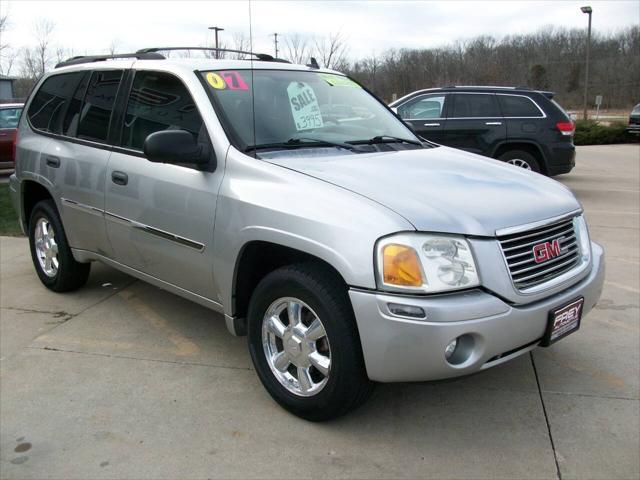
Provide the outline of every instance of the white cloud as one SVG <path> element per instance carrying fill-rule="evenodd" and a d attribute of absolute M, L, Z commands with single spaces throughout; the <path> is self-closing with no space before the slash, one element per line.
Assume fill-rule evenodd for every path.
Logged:
<path fill-rule="evenodd" d="M 296 33 L 309 37 L 326 35 L 340 30 L 348 39 L 351 57 L 363 56 L 389 48 L 437 46 L 482 34 L 500 37 L 508 34 L 533 32 L 547 25 L 582 28 L 586 27 L 586 17 L 578 8 L 587 3 L 593 7 L 593 28 L 598 31 L 611 31 L 640 22 L 640 4 L 637 0 L 625 1 L 487 1 L 458 1 L 454 2 L 400 1 L 351 2 L 325 1 L 252 1 L 254 51 L 273 52 L 273 33 L 278 32 L 283 40 L 285 35 Z M 235 32 L 249 35 L 249 3 L 245 1 L 36 1 L 0 0 L 0 12 L 9 14 L 10 25 L 2 40 L 16 47 L 33 44 L 33 24 L 39 18 L 47 18 L 55 23 L 54 44 L 73 49 L 75 54 L 106 52 L 112 41 L 117 40 L 119 50 L 132 50 L 148 46 L 199 45 L 213 41 L 207 26 L 216 25 L 226 28 L 219 37 L 228 43 Z"/>

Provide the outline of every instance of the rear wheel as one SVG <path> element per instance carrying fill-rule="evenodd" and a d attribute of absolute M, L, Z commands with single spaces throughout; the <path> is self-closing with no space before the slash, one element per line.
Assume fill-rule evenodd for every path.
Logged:
<path fill-rule="evenodd" d="M 258 375 L 266 389 L 282 407 L 303 418 L 314 421 L 326 420 L 340 416 L 355 408 L 365 401 L 372 391 L 373 383 L 367 378 L 357 329 L 345 286 L 328 268 L 311 263 L 282 267 L 267 275 L 255 289 L 250 302 L 248 316 L 248 339 L 251 356 Z"/>
<path fill-rule="evenodd" d="M 537 160 L 533 155 L 528 152 L 521 150 L 510 150 L 501 155 L 498 159 L 515 166 L 539 173 L 541 172 L 540 166 Z"/>
<path fill-rule="evenodd" d="M 64 292 L 78 289 L 86 283 L 90 270 L 90 263 L 80 263 L 75 260 L 69 247 L 63 227 L 55 205 L 52 200 L 42 200 L 35 205 L 31 214 L 29 224 L 29 238 L 32 260 L 39 278 L 46 287 L 57 292 Z"/>

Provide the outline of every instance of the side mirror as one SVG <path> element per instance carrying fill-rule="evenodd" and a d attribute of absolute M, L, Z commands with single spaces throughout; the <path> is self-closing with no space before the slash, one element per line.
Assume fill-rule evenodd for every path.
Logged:
<path fill-rule="evenodd" d="M 145 156 L 149 161 L 157 163 L 186 164 L 184 163 L 203 165 L 209 163 L 210 159 L 210 149 L 205 145 L 197 143 L 192 134 L 184 130 L 162 130 L 151 134 L 146 138 L 142 148 Z"/>

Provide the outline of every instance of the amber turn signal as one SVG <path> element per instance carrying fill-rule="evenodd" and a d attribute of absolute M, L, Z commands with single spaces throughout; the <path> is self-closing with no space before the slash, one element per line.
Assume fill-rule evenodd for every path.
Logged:
<path fill-rule="evenodd" d="M 390 285 L 419 287 L 423 285 L 422 273 L 417 253 L 413 248 L 404 245 L 394 244 L 387 244 L 383 250 L 383 279 L 384 283 Z"/>

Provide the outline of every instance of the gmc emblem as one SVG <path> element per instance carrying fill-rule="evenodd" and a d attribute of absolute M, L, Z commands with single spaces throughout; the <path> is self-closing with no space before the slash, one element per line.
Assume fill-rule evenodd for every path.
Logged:
<path fill-rule="evenodd" d="M 561 237 L 550 242 L 546 242 L 534 245 L 533 249 L 533 253 L 534 259 L 536 263 L 542 263 L 557 257 L 562 254 L 566 253 L 567 248 L 561 248 L 560 241 L 564 240 L 564 237 Z"/>

